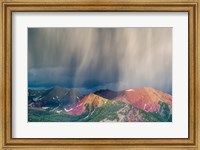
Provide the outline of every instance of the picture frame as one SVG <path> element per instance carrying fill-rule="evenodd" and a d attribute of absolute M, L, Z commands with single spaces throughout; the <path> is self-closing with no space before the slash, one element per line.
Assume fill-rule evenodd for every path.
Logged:
<path fill-rule="evenodd" d="M 138 1 L 134 0 L 116 1 L 112 0 L 108 1 L 104 0 L 102 1 L 82 0 L 84 1 L 70 0 L 47 0 L 43 1 L 39 0 L 31 0 L 27 1 L 21 0 L 5 0 L 0 2 L 1 8 L 1 17 L 0 30 L 2 34 L 0 41 L 1 49 L 0 53 L 1 67 L 1 94 L 0 107 L 1 111 L 0 115 L 1 121 L 0 128 L 1 126 L 1 135 L 0 137 L 1 149 L 44 149 L 48 148 L 55 149 L 96 149 L 94 148 L 103 149 L 140 149 L 144 150 L 149 149 L 189 149 L 200 149 L 200 138 L 199 119 L 200 115 L 199 96 L 199 65 L 200 61 L 199 54 L 200 32 L 199 31 L 200 27 L 199 23 L 200 15 L 199 0 L 193 0 L 189 1 L 185 0 L 181 1 L 173 0 L 169 1 L 165 0 L 146 0 Z M 135 12 L 188 12 L 189 20 L 189 42 L 188 49 L 189 55 L 189 90 L 189 98 L 188 102 L 189 114 L 189 123 L 188 121 L 189 128 L 188 133 L 189 137 L 185 139 L 173 138 L 169 139 L 165 138 L 160 139 L 156 138 L 149 139 L 147 138 L 129 139 L 131 138 L 117 139 L 104 138 L 98 139 L 82 139 L 78 138 L 72 139 L 60 139 L 52 138 L 48 139 L 44 138 L 12 138 L 12 63 L 12 12 L 64 12 L 66 11 L 73 12 L 108 12 L 112 11 L 117 12 L 123 11 L 128 12 L 134 11 Z"/>

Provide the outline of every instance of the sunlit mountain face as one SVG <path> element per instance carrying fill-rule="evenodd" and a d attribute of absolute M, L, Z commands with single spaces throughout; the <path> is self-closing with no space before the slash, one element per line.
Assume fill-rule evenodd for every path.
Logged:
<path fill-rule="evenodd" d="M 171 122 L 172 120 L 172 28 L 29 28 L 28 32 L 28 122 Z"/>

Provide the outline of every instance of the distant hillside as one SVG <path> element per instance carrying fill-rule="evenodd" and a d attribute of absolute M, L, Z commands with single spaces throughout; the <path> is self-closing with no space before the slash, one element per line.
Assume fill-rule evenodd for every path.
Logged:
<path fill-rule="evenodd" d="M 54 107 L 61 106 L 70 105 L 77 102 L 83 98 L 85 96 L 78 91 L 74 89 L 67 89 L 59 87 L 55 87 L 45 91 L 35 90 L 28 90 L 32 92 L 30 93 L 36 93 L 33 95 L 34 94 L 29 94 L 28 98 L 29 100 L 29 104 L 31 104 L 35 106 L 36 107 Z"/>
<path fill-rule="evenodd" d="M 111 99 L 110 100 L 114 99 L 122 93 L 120 92 L 118 92 L 107 89 L 101 89 L 103 90 L 99 90 L 94 93 L 95 94 L 107 99 Z"/>

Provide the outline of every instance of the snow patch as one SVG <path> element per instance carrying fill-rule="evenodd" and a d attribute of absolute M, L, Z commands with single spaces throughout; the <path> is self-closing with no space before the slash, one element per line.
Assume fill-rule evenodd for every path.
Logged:
<path fill-rule="evenodd" d="M 134 91 L 134 89 L 127 89 L 129 90 L 125 90 L 129 92 L 130 91 Z"/>
<path fill-rule="evenodd" d="M 37 98 L 33 98 L 33 101 L 38 101 L 42 99 L 39 97 L 35 97 Z"/>
<path fill-rule="evenodd" d="M 60 114 L 62 111 L 63 110 L 57 110 L 56 113 Z"/>
<path fill-rule="evenodd" d="M 146 106 L 146 104 L 145 104 L 143 109 L 145 110 Z"/>
<path fill-rule="evenodd" d="M 73 110 L 73 108 L 69 109 L 64 108 L 65 111 L 68 112 L 72 110 Z"/>
<path fill-rule="evenodd" d="M 50 107 L 42 107 L 42 109 L 46 110 L 47 109 Z"/>
<path fill-rule="evenodd" d="M 83 103 L 82 103 L 78 105 L 77 104 L 76 108 L 83 105 Z"/>

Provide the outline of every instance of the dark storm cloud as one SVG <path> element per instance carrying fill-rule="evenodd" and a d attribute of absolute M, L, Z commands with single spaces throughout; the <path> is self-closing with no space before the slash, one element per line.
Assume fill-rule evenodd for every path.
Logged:
<path fill-rule="evenodd" d="M 115 90 L 120 90 L 137 87 L 151 86 L 166 92 L 171 91 L 172 87 L 172 32 L 171 28 L 28 28 L 28 62 L 29 70 L 28 75 L 29 83 L 29 87 L 48 87 L 58 85 L 70 88 L 78 88 L 83 89 L 86 91 L 96 90 L 102 88 L 109 88 Z"/>

